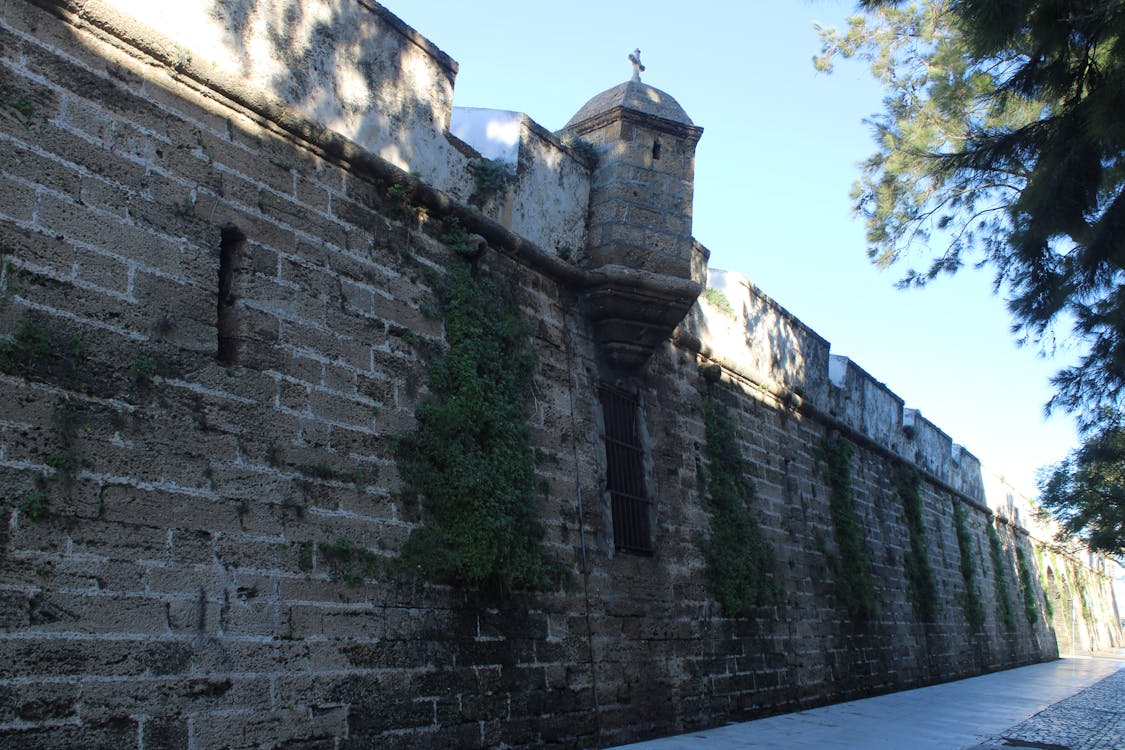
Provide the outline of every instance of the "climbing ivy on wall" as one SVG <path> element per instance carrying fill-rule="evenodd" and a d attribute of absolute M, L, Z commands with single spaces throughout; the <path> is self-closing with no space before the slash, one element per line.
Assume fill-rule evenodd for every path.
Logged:
<path fill-rule="evenodd" d="M 1031 579 L 1024 550 L 1020 546 L 1016 546 L 1017 568 L 1019 579 L 1019 587 L 1024 603 L 1025 615 L 1029 624 L 1034 624 L 1038 617 L 1038 608 L 1034 590 L 1031 584 Z"/>
<path fill-rule="evenodd" d="M 707 465 L 705 476 L 710 516 L 710 534 L 702 545 L 707 564 L 707 577 L 710 590 L 728 617 L 741 615 L 752 606 L 766 603 L 774 593 L 773 583 L 774 555 L 755 518 L 751 507 L 755 497 L 755 489 L 748 477 L 748 467 L 739 450 L 736 422 L 721 402 L 713 384 L 704 391 L 702 408 L 705 426 Z"/>
<path fill-rule="evenodd" d="M 480 273 L 466 257 L 456 253 L 451 267 L 437 285 L 448 350 L 431 365 L 428 381 L 429 392 L 416 409 L 417 432 L 399 443 L 397 462 L 404 481 L 406 498 L 422 502 L 423 524 L 413 530 L 401 550 L 401 562 L 435 581 L 494 587 L 503 591 L 515 588 L 543 589 L 557 579 L 558 569 L 544 558 L 540 544 L 543 533 L 538 514 L 534 453 L 531 446 L 528 403 L 536 359 L 527 337 L 527 328 L 508 295 L 497 284 Z M 446 244 L 460 248 L 455 237 Z"/>
<path fill-rule="evenodd" d="M 895 489 L 903 505 L 910 544 L 904 555 L 904 567 L 909 586 L 909 590 L 916 616 L 923 622 L 932 622 L 935 618 L 937 607 L 937 588 L 935 578 L 928 559 L 921 497 L 919 492 L 920 476 L 914 468 L 901 463 L 896 470 Z"/>
<path fill-rule="evenodd" d="M 1053 621 L 1054 613 L 1051 598 L 1051 589 L 1047 575 L 1048 563 L 1045 559 L 1043 547 L 1033 544 L 1032 546 L 1036 560 L 1036 569 L 1039 574 L 1040 585 L 1044 595 L 1043 599 L 1045 619 L 1049 622 Z"/>
<path fill-rule="evenodd" d="M 993 524 L 989 522 L 988 527 L 990 554 L 992 562 L 999 620 L 1009 629 L 1013 628 L 1015 624 L 1010 600 L 1008 594 L 1004 563 L 1003 548 L 998 534 Z"/>
<path fill-rule="evenodd" d="M 1086 577 L 1083 571 L 1076 567 L 1074 571 L 1075 583 L 1075 588 L 1078 594 L 1082 612 L 1083 618 L 1087 625 L 1093 627 L 1094 623 L 1094 618 L 1086 583 Z"/>
<path fill-rule="evenodd" d="M 830 508 L 833 520 L 838 551 L 837 556 L 830 556 L 829 563 L 835 578 L 835 591 L 838 603 L 851 619 L 863 621 L 873 617 L 876 611 L 876 598 L 870 572 L 870 562 L 866 551 L 863 527 L 856 510 L 851 475 L 853 446 L 842 438 L 822 439 L 818 451 L 822 465 L 822 475 L 830 490 Z"/>
<path fill-rule="evenodd" d="M 960 556 L 960 568 L 965 586 L 965 591 L 961 601 L 969 624 L 975 628 L 982 626 L 985 621 L 985 614 L 976 580 L 976 565 L 972 547 L 972 540 L 966 526 L 966 512 L 963 505 L 954 501 L 953 508 L 954 520 Z"/>

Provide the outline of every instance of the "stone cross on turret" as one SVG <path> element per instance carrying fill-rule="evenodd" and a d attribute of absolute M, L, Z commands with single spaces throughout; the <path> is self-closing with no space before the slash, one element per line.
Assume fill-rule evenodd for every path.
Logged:
<path fill-rule="evenodd" d="M 628 55 L 628 60 L 633 64 L 633 74 L 631 80 L 639 82 L 640 80 L 640 73 L 645 71 L 645 66 L 641 63 L 640 58 L 641 51 L 639 49 L 635 49 L 632 53 Z"/>

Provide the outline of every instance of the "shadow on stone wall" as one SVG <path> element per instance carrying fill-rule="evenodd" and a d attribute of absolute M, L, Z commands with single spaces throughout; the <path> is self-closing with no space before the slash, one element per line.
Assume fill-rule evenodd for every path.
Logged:
<path fill-rule="evenodd" d="M 456 62 L 381 6 L 356 3 L 286 0 L 212 0 L 204 20 L 187 34 L 156 26 L 191 52 L 193 69 L 233 76 L 257 96 L 264 96 L 343 136 L 407 172 L 419 174 L 431 184 L 464 201 L 470 193 L 469 157 L 459 151 L 447 136 L 452 109 Z M 150 21 L 152 11 L 138 11 L 142 20 Z"/>

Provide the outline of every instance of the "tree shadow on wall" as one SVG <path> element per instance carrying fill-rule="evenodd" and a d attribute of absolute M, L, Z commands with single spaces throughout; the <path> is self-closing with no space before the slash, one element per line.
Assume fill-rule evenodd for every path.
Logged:
<path fill-rule="evenodd" d="M 750 297 L 743 304 L 742 314 L 745 321 L 745 343 L 751 350 L 764 349 L 768 354 L 768 376 L 780 385 L 801 395 L 812 392 L 812 379 L 819 377 L 827 383 L 827 359 L 823 372 L 817 372 L 810 367 L 813 363 L 806 338 L 814 334 L 806 329 L 805 336 L 800 335 L 803 324 L 769 298 L 761 295 L 756 298 L 758 305 L 752 305 L 755 299 L 753 290 Z"/>
<path fill-rule="evenodd" d="M 222 30 L 224 45 L 231 59 L 225 69 L 282 104 L 407 169 L 439 139 L 443 139 L 451 103 L 455 64 L 438 51 L 424 50 L 413 31 L 392 16 L 359 3 L 294 0 L 211 0 L 206 13 Z"/>
<path fill-rule="evenodd" d="M 828 344 L 770 298 L 750 285 L 740 289 L 730 309 L 716 308 L 722 314 L 704 313 L 702 302 L 695 305 L 681 324 L 681 330 L 696 338 L 705 355 L 737 366 L 747 373 L 764 376 L 785 391 L 791 391 L 807 397 L 822 390 L 828 379 L 827 360 Z"/>

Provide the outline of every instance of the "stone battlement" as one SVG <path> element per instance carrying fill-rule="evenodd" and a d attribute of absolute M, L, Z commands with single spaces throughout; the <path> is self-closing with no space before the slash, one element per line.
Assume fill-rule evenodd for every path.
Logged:
<path fill-rule="evenodd" d="M 587 248 L 586 219 L 590 196 L 592 165 L 524 113 L 453 106 L 457 62 L 378 3 L 301 3 L 243 1 L 227 9 L 225 18 L 210 12 L 206 1 L 177 3 L 173 11 L 139 0 L 115 0 L 93 4 L 135 19 L 123 22 L 181 61 L 181 72 L 212 82 L 237 80 L 236 89 L 249 100 L 263 100 L 279 110 L 291 110 L 412 174 L 457 202 L 478 203 L 483 214 L 544 251 L 581 264 Z M 707 284 L 726 293 L 738 320 L 733 330 L 725 319 L 692 311 L 715 354 L 746 375 L 793 394 L 982 503 L 979 461 L 895 395 L 888 387 L 846 357 L 830 353 L 830 345 L 740 275 L 711 268 Z M 484 201 L 478 201 L 473 166 L 483 158 L 504 164 L 511 182 Z M 576 122 L 627 99 L 625 84 L 601 95 L 607 101 L 576 114 Z M 688 117 L 666 93 L 657 114 L 669 122 Z M 297 80 L 287 73 L 294 51 L 311 73 Z M 283 19 L 287 33 L 277 33 Z"/>

